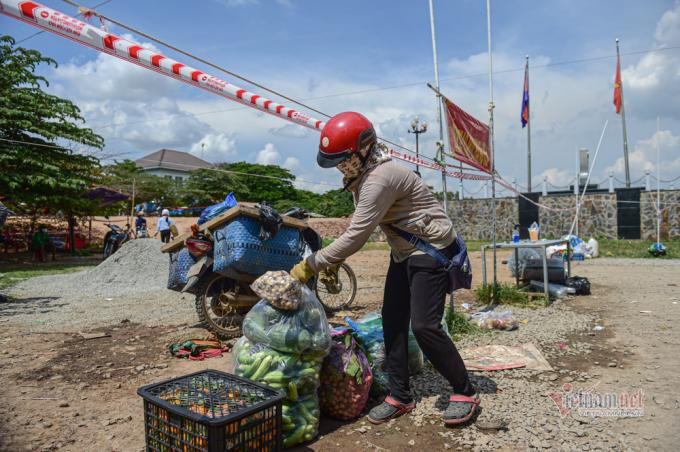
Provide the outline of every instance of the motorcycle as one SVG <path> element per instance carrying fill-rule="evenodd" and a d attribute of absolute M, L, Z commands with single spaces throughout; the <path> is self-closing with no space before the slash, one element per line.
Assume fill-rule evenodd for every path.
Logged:
<path fill-rule="evenodd" d="M 129 240 L 129 233 L 125 230 L 117 225 L 113 224 L 104 224 L 111 230 L 106 233 L 104 239 L 104 243 L 103 256 L 105 260 L 118 250 L 122 244 Z"/>
<path fill-rule="evenodd" d="M 221 338 L 226 339 L 240 336 L 243 319 L 252 306 L 261 299 L 250 289 L 250 285 L 258 276 L 242 275 L 237 279 L 212 271 L 213 260 L 212 249 L 213 245 L 209 238 L 199 236 L 186 239 L 185 244 L 196 261 L 187 274 L 187 282 L 182 291 L 195 294 L 195 307 L 200 323 Z M 357 289 L 356 276 L 349 265 L 343 263 L 336 269 L 324 272 L 320 276 L 309 281 L 308 286 L 315 291 L 321 303 L 327 311 L 334 311 L 346 308 L 354 301 Z M 301 232 L 305 247 L 304 257 L 322 248 L 322 240 L 318 233 L 310 227 Z M 293 208 L 282 215 L 300 219 L 307 219 L 308 215 L 303 209 Z"/>

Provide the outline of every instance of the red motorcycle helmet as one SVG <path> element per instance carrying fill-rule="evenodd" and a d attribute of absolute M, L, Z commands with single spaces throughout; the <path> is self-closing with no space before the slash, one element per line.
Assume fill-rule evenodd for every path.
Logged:
<path fill-rule="evenodd" d="M 366 117 L 359 113 L 353 112 L 343 112 L 334 116 L 326 123 L 321 132 L 319 151 L 317 155 L 317 164 L 323 168 L 331 168 L 336 166 L 364 147 L 368 144 L 376 141 L 376 134 L 372 124 Z"/>

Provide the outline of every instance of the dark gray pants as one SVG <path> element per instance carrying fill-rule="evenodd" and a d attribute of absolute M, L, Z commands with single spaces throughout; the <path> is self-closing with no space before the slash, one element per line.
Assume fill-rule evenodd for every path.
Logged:
<path fill-rule="evenodd" d="M 455 394 L 472 395 L 475 391 L 470 382 L 468 374 L 462 359 L 451 339 L 442 328 L 440 323 L 443 315 L 447 294 L 448 276 L 445 270 L 429 255 L 415 255 L 398 264 L 391 258 L 385 287 L 382 314 L 387 368 L 389 379 L 391 395 L 400 402 L 407 403 L 412 400 L 409 384 L 408 355 L 408 335 L 409 321 L 419 346 L 434 367 L 451 385 Z M 448 248 L 445 253 L 450 254 Z"/>

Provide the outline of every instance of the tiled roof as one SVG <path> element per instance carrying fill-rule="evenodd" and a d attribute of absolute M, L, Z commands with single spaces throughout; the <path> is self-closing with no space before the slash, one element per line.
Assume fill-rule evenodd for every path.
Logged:
<path fill-rule="evenodd" d="M 190 171 L 202 168 L 209 168 L 214 165 L 201 159 L 189 153 L 168 149 L 162 149 L 134 161 L 138 166 L 145 169 L 161 168 L 185 171 Z"/>

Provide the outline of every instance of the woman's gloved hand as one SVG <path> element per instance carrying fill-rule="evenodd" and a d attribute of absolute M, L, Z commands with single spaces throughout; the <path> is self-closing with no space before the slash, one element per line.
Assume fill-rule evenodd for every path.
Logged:
<path fill-rule="evenodd" d="M 332 294 L 337 294 L 341 292 L 342 287 L 339 281 L 338 271 L 341 266 L 344 262 L 343 260 L 319 272 L 319 282 L 324 285 L 327 291 Z"/>
<path fill-rule="evenodd" d="M 316 273 L 309 265 L 306 258 L 299 263 L 294 266 L 290 272 L 290 276 L 296 279 L 304 284 L 316 274 Z"/>

